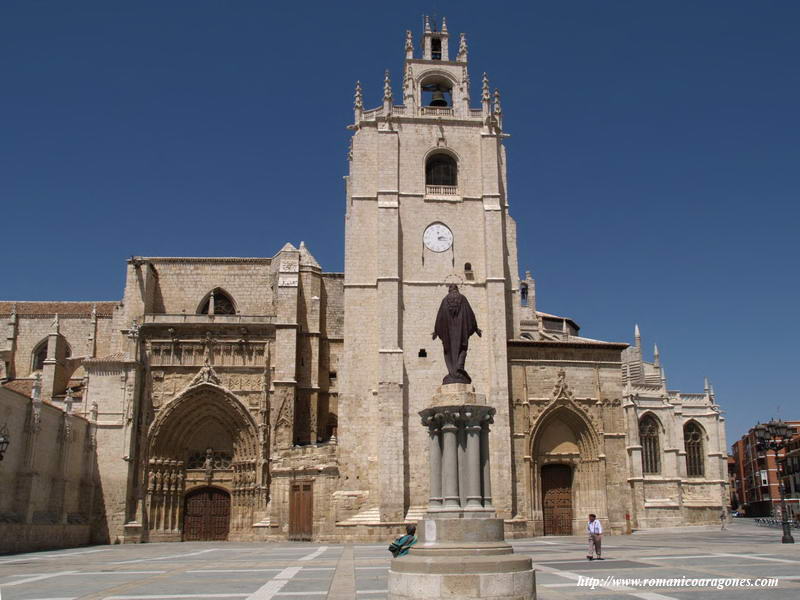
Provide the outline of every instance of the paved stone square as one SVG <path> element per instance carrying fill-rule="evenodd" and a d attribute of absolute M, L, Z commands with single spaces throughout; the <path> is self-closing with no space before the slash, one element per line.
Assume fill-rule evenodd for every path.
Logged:
<path fill-rule="evenodd" d="M 73 599 L 134 600 L 251 598 L 259 600 L 281 598 L 345 600 L 386 598 L 389 560 L 386 544 L 323 545 L 307 543 L 167 543 L 89 547 L 0 557 L 0 591 L 3 600 L 64 600 Z M 794 599 L 800 597 L 800 545 L 780 544 L 780 530 L 758 527 L 749 520 L 734 521 L 725 532 L 713 527 L 679 528 L 641 532 L 628 536 L 606 536 L 604 546 L 604 561 L 586 561 L 586 545 L 582 537 L 554 537 L 513 540 L 516 551 L 531 554 L 536 567 L 539 598 L 545 600 L 583 598 L 661 600 L 691 600 L 709 598 L 754 598 Z M 778 578 L 778 587 L 727 587 L 723 588 L 627 585 L 622 589 L 611 586 L 606 577 L 625 579 L 713 578 L 726 579 Z M 601 581 L 594 589 L 578 584 L 590 576 Z"/>

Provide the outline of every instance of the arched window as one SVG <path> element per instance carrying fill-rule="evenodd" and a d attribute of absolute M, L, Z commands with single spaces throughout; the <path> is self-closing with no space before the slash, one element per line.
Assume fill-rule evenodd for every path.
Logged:
<path fill-rule="evenodd" d="M 653 415 L 647 414 L 640 420 L 639 429 L 640 440 L 642 448 L 642 465 L 643 473 L 648 474 L 655 474 L 660 473 L 660 456 L 659 433 L 659 426 L 658 422 Z"/>
<path fill-rule="evenodd" d="M 689 421 L 684 427 L 684 440 L 686 455 L 686 468 L 688 477 L 704 477 L 704 458 L 703 441 L 704 433 L 700 426 L 694 421 Z"/>
<path fill-rule="evenodd" d="M 41 370 L 47 357 L 48 351 L 48 338 L 46 338 L 39 343 L 33 351 L 32 368 L 33 371 Z"/>
<path fill-rule="evenodd" d="M 215 288 L 208 295 L 201 304 L 197 314 L 221 315 L 228 314 L 236 314 L 235 306 L 231 297 L 219 288 Z"/>
<path fill-rule="evenodd" d="M 49 338 L 45 338 L 37 344 L 32 353 L 32 371 L 42 370 L 48 354 L 48 342 Z M 61 340 L 65 347 L 65 358 L 71 357 L 71 348 L 62 337 Z"/>
<path fill-rule="evenodd" d="M 456 161 L 451 155 L 439 152 L 432 155 L 426 160 L 426 172 L 425 170 L 426 185 L 431 186 L 457 186 L 457 165 Z"/>

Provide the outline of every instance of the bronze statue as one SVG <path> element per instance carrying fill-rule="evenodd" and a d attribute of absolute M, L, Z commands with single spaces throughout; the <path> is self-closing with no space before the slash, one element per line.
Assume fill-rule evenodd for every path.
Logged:
<path fill-rule="evenodd" d="M 443 378 L 443 384 L 456 383 L 471 383 L 472 380 L 464 368 L 465 360 L 468 349 L 468 339 L 474 332 L 480 337 L 482 333 L 478 326 L 474 313 L 466 297 L 459 292 L 457 285 L 450 284 L 448 293 L 442 301 L 436 319 L 432 339 L 440 338 L 443 344 L 445 360 L 449 374 Z"/>

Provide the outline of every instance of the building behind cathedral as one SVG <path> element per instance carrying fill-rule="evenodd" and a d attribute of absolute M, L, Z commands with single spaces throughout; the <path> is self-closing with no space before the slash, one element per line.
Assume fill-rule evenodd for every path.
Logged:
<path fill-rule="evenodd" d="M 580 534 L 586 513 L 595 512 L 609 531 L 716 522 L 727 497 L 725 422 L 708 383 L 702 393 L 688 394 L 670 390 L 656 349 L 653 362 L 645 361 L 638 328 L 632 345 L 582 337 L 576 320 L 537 310 L 535 283 L 528 272 L 520 278 L 516 247 L 517 225 L 510 215 L 501 98 L 483 74 L 471 104 L 466 36 L 451 40 L 444 19 L 439 28 L 426 21 L 419 52 L 407 31 L 401 93 L 397 95 L 386 72 L 382 106 L 366 108 L 357 83 L 346 191 L 345 273 L 325 272 L 305 244 L 286 243 L 272 258 L 134 257 L 127 261 L 125 290 L 120 302 L 0 302 L 0 428 L 6 425 L 12 441 L 0 468 L 0 551 L 65 544 L 226 539 L 386 540 L 406 523 L 421 518 L 428 501 L 428 440 L 418 416 L 446 375 L 440 342 L 431 340 L 434 316 L 449 283 L 456 283 L 472 305 L 484 335 L 472 338 L 466 364 L 475 387 L 496 410 L 490 449 L 492 497 L 510 537 Z"/>

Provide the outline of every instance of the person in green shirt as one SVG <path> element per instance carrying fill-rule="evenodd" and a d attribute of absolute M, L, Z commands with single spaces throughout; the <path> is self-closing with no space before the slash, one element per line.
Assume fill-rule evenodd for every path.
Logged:
<path fill-rule="evenodd" d="M 395 558 L 405 556 L 413 545 L 417 542 L 416 531 L 416 525 L 412 524 L 406 525 L 406 535 L 399 537 L 389 546 L 389 550 Z"/>

